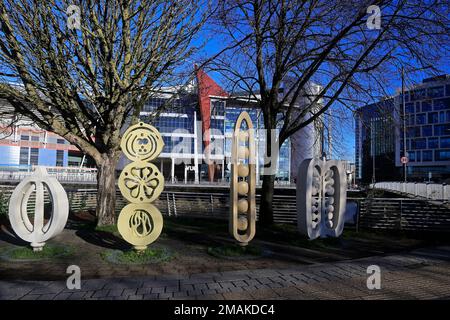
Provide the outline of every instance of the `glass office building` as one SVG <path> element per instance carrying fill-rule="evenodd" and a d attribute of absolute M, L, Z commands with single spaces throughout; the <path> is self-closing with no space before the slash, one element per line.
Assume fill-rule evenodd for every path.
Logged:
<path fill-rule="evenodd" d="M 358 117 L 356 121 L 356 161 L 357 177 L 367 183 L 372 175 L 373 160 L 372 153 L 376 152 L 375 163 L 375 175 L 377 181 L 389 181 L 403 179 L 403 166 L 400 159 L 404 156 L 404 143 L 406 143 L 406 154 L 408 161 L 406 168 L 408 181 L 429 181 L 441 182 L 450 180 L 450 76 L 446 75 L 426 79 L 420 84 L 405 91 L 405 112 L 403 112 L 403 99 L 400 93 L 383 104 L 379 103 L 373 104 L 358 110 Z M 404 137 L 403 116 L 406 123 L 405 135 L 406 139 Z M 381 153 L 387 162 L 383 163 L 381 158 L 377 158 Z M 373 128 L 372 133 L 368 131 L 369 126 Z M 373 144 L 370 135 L 375 137 Z"/>
<path fill-rule="evenodd" d="M 245 103 L 238 100 L 225 97 L 215 97 L 210 99 L 210 144 L 211 158 L 214 162 L 215 169 L 213 179 L 208 178 L 208 166 L 205 160 L 205 149 L 206 145 L 202 131 L 203 120 L 200 114 L 198 99 L 193 92 L 182 97 L 154 97 L 150 99 L 141 112 L 141 120 L 154 126 L 160 131 L 165 144 L 162 154 L 153 162 L 158 165 L 168 181 L 176 183 L 193 183 L 201 181 L 207 181 L 228 182 L 230 174 L 231 148 L 232 138 L 235 122 L 242 111 L 248 111 L 255 128 L 255 141 L 257 145 L 257 174 L 264 163 L 265 135 L 261 111 L 250 103 Z M 287 140 L 280 149 L 276 177 L 277 181 L 288 183 L 291 170 L 290 140 Z M 121 159 L 121 165 L 125 164 L 127 160 Z"/>
<path fill-rule="evenodd" d="M 239 96 L 232 97 L 226 92 L 205 73 L 201 70 L 197 70 L 197 83 L 185 87 L 181 93 L 174 87 L 165 88 L 154 94 L 143 107 L 140 114 L 141 121 L 151 124 L 160 131 L 165 145 L 159 157 L 153 161 L 160 169 L 167 181 L 175 183 L 228 182 L 231 171 L 231 149 L 232 135 L 237 117 L 244 110 L 250 114 L 255 130 L 256 153 L 257 161 L 256 165 L 257 181 L 261 180 L 262 169 L 264 165 L 265 145 L 265 134 L 262 112 L 258 108 L 256 102 Z M 33 165 L 64 167 L 94 167 L 92 159 L 86 157 L 74 146 L 70 145 L 67 141 L 56 135 L 36 127 L 23 125 L 17 127 L 11 136 L 0 141 L 0 150 L 4 156 L 0 162 L 0 167 L 17 168 L 21 167 L 29 171 Z M 311 138 L 297 139 L 292 147 L 292 139 L 287 139 L 280 149 L 276 166 L 276 182 L 286 184 L 292 181 L 292 176 L 296 176 L 299 162 L 290 160 L 295 156 L 309 154 L 301 143 Z M 125 157 L 121 157 L 116 170 L 120 170 L 129 162 Z M 204 148 L 209 148 L 209 154 Z M 299 148 L 293 148 L 298 144 Z M 208 160 L 206 154 L 210 155 Z"/>

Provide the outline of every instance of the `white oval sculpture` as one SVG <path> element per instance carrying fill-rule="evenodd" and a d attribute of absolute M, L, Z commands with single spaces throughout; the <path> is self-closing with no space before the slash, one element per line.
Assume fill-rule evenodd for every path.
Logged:
<path fill-rule="evenodd" d="M 15 233 L 24 240 L 31 243 L 34 251 L 41 251 L 46 241 L 58 234 L 64 229 L 68 218 L 69 204 L 66 192 L 57 179 L 48 175 L 46 169 L 42 167 L 36 167 L 34 173 L 19 183 L 12 193 L 9 204 L 9 217 L 10 223 Z M 44 185 L 47 189 L 52 201 L 52 211 L 51 216 L 47 222 L 44 221 Z M 30 221 L 27 210 L 27 206 L 32 192 L 35 192 L 35 199 L 34 218 L 33 223 Z"/>
<path fill-rule="evenodd" d="M 344 215 L 346 207 L 346 188 L 347 186 L 345 172 L 341 161 L 333 160 L 322 160 L 317 159 L 305 159 L 301 164 L 299 168 L 297 180 L 297 219 L 298 229 L 300 233 L 312 239 L 320 237 L 337 237 L 342 233 L 344 225 Z"/>
<path fill-rule="evenodd" d="M 231 178 L 230 181 L 230 204 L 229 231 L 241 246 L 247 246 L 250 241 L 254 238 L 256 231 L 256 160 L 255 156 L 256 150 L 253 125 L 249 114 L 245 111 L 241 113 L 236 121 L 233 135 L 232 146 Z M 246 123 L 246 130 L 241 126 Z"/>

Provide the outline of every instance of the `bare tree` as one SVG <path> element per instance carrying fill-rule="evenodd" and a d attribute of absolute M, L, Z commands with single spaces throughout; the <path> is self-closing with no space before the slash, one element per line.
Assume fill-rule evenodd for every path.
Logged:
<path fill-rule="evenodd" d="M 279 147 L 294 133 L 313 122 L 331 107 L 336 105 L 353 110 L 357 102 L 366 102 L 381 91 L 386 84 L 383 80 L 383 72 L 392 72 L 400 65 L 423 65 L 436 62 L 447 51 L 449 25 L 447 1 L 417 1 L 303 0 L 221 0 L 216 21 L 223 36 L 222 42 L 235 50 L 228 50 L 210 65 L 211 70 L 220 71 L 233 90 L 247 92 L 250 97 L 257 99 L 264 118 L 265 129 L 279 128 L 278 143 Z M 262 224 L 270 224 L 274 221 L 272 203 L 274 187 L 274 175 L 264 175 L 263 180 L 260 214 Z M 311 95 L 307 87 L 313 82 L 323 86 L 319 93 Z M 266 136 L 266 154 L 272 155 L 271 138 Z M 370 5 L 377 5 L 381 14 L 381 25 L 378 29 L 376 9 Z M 305 95 L 310 95 L 310 102 L 300 106 L 299 100 Z"/>
<path fill-rule="evenodd" d="M 94 160 L 98 169 L 97 219 L 99 225 L 115 223 L 115 171 L 120 153 L 121 130 L 130 117 L 136 118 L 149 97 L 162 86 L 173 84 L 177 79 L 181 64 L 196 50 L 192 43 L 206 19 L 208 10 L 205 2 L 190 0 L 160 0 L 148 1 L 126 0 L 77 0 L 65 1 L 43 0 L 26 0 L 22 1 L 0 0 L 0 70 L 3 80 L 0 84 L 0 96 L 13 106 L 15 111 L 28 117 L 42 128 L 59 134 Z M 76 22 L 78 12 L 80 20 L 79 27 Z"/>

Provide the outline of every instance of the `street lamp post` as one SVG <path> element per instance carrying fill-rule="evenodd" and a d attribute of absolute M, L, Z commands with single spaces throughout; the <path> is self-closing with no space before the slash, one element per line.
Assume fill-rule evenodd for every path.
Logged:
<path fill-rule="evenodd" d="M 371 130 L 371 142 L 372 160 L 372 183 L 375 184 L 376 182 L 376 176 L 375 172 L 376 168 L 375 163 L 375 136 L 374 123 L 374 119 L 372 119 L 370 128 Z"/>
<path fill-rule="evenodd" d="M 405 93 L 404 72 L 404 68 L 402 65 L 401 72 L 402 99 L 403 119 L 403 157 L 407 157 L 406 140 L 406 104 Z M 407 180 L 407 161 L 403 161 L 403 167 L 404 181 L 406 184 Z"/>

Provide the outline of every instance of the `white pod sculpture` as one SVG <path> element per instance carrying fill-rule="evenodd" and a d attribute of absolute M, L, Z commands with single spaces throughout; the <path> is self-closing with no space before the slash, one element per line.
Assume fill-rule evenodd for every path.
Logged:
<path fill-rule="evenodd" d="M 346 207 L 346 192 L 347 186 L 345 173 L 342 162 L 337 160 L 323 160 L 315 158 L 316 159 L 305 159 L 300 165 L 297 178 L 297 222 L 299 232 L 311 239 L 315 239 L 319 237 L 337 237 L 341 235 L 344 225 L 344 215 Z"/>
<path fill-rule="evenodd" d="M 69 204 L 66 192 L 57 179 L 48 175 L 45 167 L 36 167 L 34 173 L 19 183 L 12 193 L 9 204 L 9 217 L 10 223 L 15 233 L 24 240 L 31 243 L 34 251 L 41 251 L 46 241 L 58 234 L 64 229 L 68 218 Z M 48 191 L 52 204 L 52 212 L 49 219 L 45 224 L 44 217 L 44 194 L 45 186 Z M 35 200 L 34 217 L 33 224 L 30 220 L 27 211 L 27 205 L 33 192 L 35 192 Z"/>

